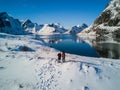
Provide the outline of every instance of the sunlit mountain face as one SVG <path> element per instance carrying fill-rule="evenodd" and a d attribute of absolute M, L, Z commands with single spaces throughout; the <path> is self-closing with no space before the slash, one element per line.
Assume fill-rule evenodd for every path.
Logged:
<path fill-rule="evenodd" d="M 116 37 L 116 38 L 120 37 L 120 0 L 112 0 L 107 6 L 106 8 L 94 22 L 90 27 L 81 32 L 81 36 L 82 34 L 86 35 L 84 34 L 88 35 L 92 35 L 103 36 L 107 36 L 112 38 L 113 36 L 113 38 Z"/>

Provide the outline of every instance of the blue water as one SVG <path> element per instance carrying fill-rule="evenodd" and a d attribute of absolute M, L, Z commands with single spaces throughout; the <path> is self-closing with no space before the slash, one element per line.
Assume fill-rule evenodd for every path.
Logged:
<path fill-rule="evenodd" d="M 80 38 L 76 36 L 67 34 L 61 35 L 62 34 L 58 34 L 54 35 L 44 35 L 36 36 L 37 40 L 38 38 L 43 41 L 46 45 L 61 51 L 63 51 L 67 53 L 79 55 L 83 56 L 98 57 L 99 57 L 99 56 L 95 49 L 87 43 Z"/>

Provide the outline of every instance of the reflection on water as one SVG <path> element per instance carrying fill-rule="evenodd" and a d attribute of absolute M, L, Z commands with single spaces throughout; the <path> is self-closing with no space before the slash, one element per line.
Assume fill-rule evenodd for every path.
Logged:
<path fill-rule="evenodd" d="M 69 53 L 74 54 L 85 56 L 98 57 L 98 55 L 94 49 L 95 48 L 93 48 L 88 44 L 81 40 L 82 41 L 76 42 L 74 40 L 68 39 L 64 39 L 66 40 L 61 40 L 60 42 L 56 43 L 49 43 L 49 45 L 61 51 L 64 51 Z"/>
<path fill-rule="evenodd" d="M 99 51 L 100 56 L 110 58 L 116 59 L 120 59 L 120 44 L 112 43 L 98 43 L 96 47 L 95 45 L 95 47 L 97 51 L 98 53 Z"/>
<path fill-rule="evenodd" d="M 60 34 L 57 34 L 53 35 L 46 35 L 36 36 L 36 38 L 40 37 L 40 39 L 42 39 L 45 44 L 58 50 L 67 52 L 68 53 L 79 55 L 86 56 L 95 57 L 99 57 L 99 56 L 94 48 L 92 47 L 87 43 L 80 38 L 76 36 L 67 34 L 62 35 Z"/>
<path fill-rule="evenodd" d="M 92 45 L 94 47 L 101 57 L 109 58 L 116 59 L 120 59 L 120 39 L 119 38 L 115 38 L 103 37 L 92 37 L 94 38 L 88 37 L 81 37 L 86 41 L 90 41 L 88 43 Z"/>
<path fill-rule="evenodd" d="M 81 38 L 73 35 L 65 34 L 56 34 L 54 35 L 36 35 L 35 39 L 36 38 L 42 40 L 45 44 L 56 49 L 61 50 L 59 51 L 64 51 L 68 53 L 79 55 L 85 56 L 96 57 L 100 57 L 98 56 L 108 58 L 120 59 L 120 44 L 114 43 L 107 43 L 104 41 L 109 41 L 109 38 L 103 38 L 105 37 L 99 38 L 91 38 L 87 37 Z M 120 40 L 119 40 L 115 38 L 112 40 L 120 41 Z"/>

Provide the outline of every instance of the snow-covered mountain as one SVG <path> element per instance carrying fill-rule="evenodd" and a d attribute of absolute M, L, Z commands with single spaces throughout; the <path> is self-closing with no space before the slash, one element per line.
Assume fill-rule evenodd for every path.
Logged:
<path fill-rule="evenodd" d="M 53 23 L 51 24 L 44 24 L 44 25 L 38 33 L 39 34 L 49 34 L 60 33 L 64 33 L 69 30 L 66 29 L 58 23 Z"/>
<path fill-rule="evenodd" d="M 13 34 L 26 34 L 30 33 L 43 34 L 59 33 L 63 33 L 67 31 L 68 30 L 64 28 L 64 27 L 57 23 L 47 24 L 39 25 L 36 23 L 34 23 L 28 19 L 24 21 L 20 21 L 17 19 L 15 19 L 9 15 L 5 12 L 1 12 L 0 15 L 0 32 L 4 33 Z"/>
<path fill-rule="evenodd" d="M 44 25 L 39 25 L 36 23 L 34 23 L 30 20 L 28 19 L 22 22 L 22 27 L 23 27 L 25 31 L 33 33 L 37 33 L 43 26 Z"/>
<path fill-rule="evenodd" d="M 12 34 L 25 34 L 28 32 L 24 31 L 24 30 L 21 26 L 21 22 L 17 19 L 15 19 L 9 15 L 5 12 L 1 12 L 0 15 L 0 32 Z"/>
<path fill-rule="evenodd" d="M 53 23 L 51 24 L 44 24 L 44 25 L 38 33 L 39 34 L 47 34 L 60 33 L 64 33 L 68 30 L 64 28 L 64 27 L 57 23 Z"/>
<path fill-rule="evenodd" d="M 4 33 L 13 34 L 19 34 L 17 35 L 22 34 L 28 34 L 32 33 L 39 34 L 54 34 L 59 33 L 57 34 L 62 33 L 60 34 L 65 33 L 76 34 L 80 32 L 84 29 L 87 28 L 87 25 L 85 24 L 74 26 L 69 30 L 60 25 L 59 23 L 45 24 L 38 25 L 37 23 L 33 23 L 32 21 L 28 19 L 24 21 L 21 21 L 17 19 L 15 19 L 9 15 L 5 12 L 1 12 L 0 15 L 0 32 Z"/>
<path fill-rule="evenodd" d="M 83 23 L 82 25 L 73 26 L 70 30 L 69 32 L 72 34 L 77 34 L 81 32 L 83 30 L 88 27 L 87 25 Z"/>
<path fill-rule="evenodd" d="M 120 0 L 112 0 L 108 5 L 106 8 L 101 14 L 94 22 L 91 26 L 83 31 L 79 34 L 77 35 L 93 35 L 102 36 L 106 36 L 106 35 L 110 37 L 120 37 Z"/>
<path fill-rule="evenodd" d="M 33 32 L 35 25 L 34 23 L 33 23 L 28 19 L 22 22 L 22 26 L 25 30 L 29 32 Z"/>

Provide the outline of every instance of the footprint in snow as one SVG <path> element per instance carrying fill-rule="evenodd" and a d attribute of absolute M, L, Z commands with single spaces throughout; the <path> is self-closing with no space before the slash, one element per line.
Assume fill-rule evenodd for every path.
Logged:
<path fill-rule="evenodd" d="M 96 72 L 96 74 L 101 75 L 99 74 L 103 71 L 102 70 L 96 67 L 94 67 L 94 68 Z"/>
<path fill-rule="evenodd" d="M 60 75 L 62 75 L 62 72 L 60 71 L 57 73 Z"/>
<path fill-rule="evenodd" d="M 33 58 L 28 59 L 31 60 L 33 60 Z"/>
<path fill-rule="evenodd" d="M 1 66 L 0 69 L 1 70 L 5 69 L 5 67 Z"/>
<path fill-rule="evenodd" d="M 19 84 L 19 88 L 23 88 L 24 86 L 21 84 Z"/>
<path fill-rule="evenodd" d="M 88 90 L 90 89 L 86 86 L 84 86 L 84 90 Z"/>

